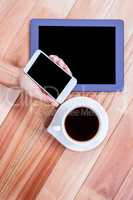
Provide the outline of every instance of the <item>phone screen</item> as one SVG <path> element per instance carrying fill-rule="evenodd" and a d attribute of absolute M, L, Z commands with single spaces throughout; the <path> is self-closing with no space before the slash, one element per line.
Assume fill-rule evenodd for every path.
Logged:
<path fill-rule="evenodd" d="M 71 77 L 56 65 L 49 59 L 43 54 L 41 53 L 36 60 L 32 66 L 27 73 L 32 79 L 33 79 L 42 87 L 52 96 L 56 99 L 60 94 L 71 79 Z"/>

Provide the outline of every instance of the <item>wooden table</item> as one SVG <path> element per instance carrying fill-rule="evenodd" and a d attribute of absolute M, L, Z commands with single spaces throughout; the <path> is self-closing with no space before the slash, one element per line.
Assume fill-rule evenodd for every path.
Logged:
<path fill-rule="evenodd" d="M 107 138 L 99 147 L 92 151 L 83 153 L 69 151 L 62 146 L 52 137 L 46 132 L 45 128 L 49 122 L 55 110 L 50 106 L 38 101 L 30 99 L 22 94 L 18 97 L 18 91 L 1 86 L 0 91 L 0 122 L 2 123 L 0 131 L 0 200 L 10 199 L 11 200 L 28 200 L 32 199 L 43 200 L 115 200 L 132 200 L 133 198 L 133 109 L 133 4 L 131 0 L 64 0 L 0 0 L 0 58 L 10 63 L 19 67 L 23 67 L 26 63 L 28 59 L 29 43 L 29 20 L 32 18 L 85 18 L 89 19 L 102 18 L 117 18 L 124 19 L 125 23 L 125 88 L 123 92 L 117 93 L 100 93 L 74 94 L 75 95 L 85 95 L 90 96 L 100 102 L 104 107 L 108 113 L 109 117 L 110 126 Z"/>

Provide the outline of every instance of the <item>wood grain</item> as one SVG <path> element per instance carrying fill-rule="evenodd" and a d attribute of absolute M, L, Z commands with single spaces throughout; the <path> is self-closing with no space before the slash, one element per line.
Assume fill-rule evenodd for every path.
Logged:
<path fill-rule="evenodd" d="M 119 192 L 117 194 L 114 199 L 115 200 L 126 200 L 124 199 L 128 200 L 132 200 L 133 196 L 132 184 L 133 182 L 133 168 L 131 168 L 128 174 L 121 187 L 120 188 Z"/>
<path fill-rule="evenodd" d="M 97 148 L 91 151 L 83 153 L 68 151 L 46 132 L 46 128 L 55 113 L 55 109 L 39 101 L 31 99 L 26 95 L 15 90 L 1 85 L 0 92 L 0 121 L 2 124 L 0 128 L 0 199 L 3 200 L 7 199 L 12 200 L 24 199 L 51 200 L 113 200 L 124 200 L 133 199 L 132 186 L 133 180 L 132 169 L 133 165 L 132 150 L 133 142 L 132 133 L 133 127 L 132 122 L 133 118 L 132 114 L 133 110 L 133 92 L 132 88 L 133 82 L 133 24 L 132 0 L 119 1 L 111 0 L 57 0 L 53 1 L 49 0 L 27 0 L 25 5 L 24 0 L 6 0 L 0 2 L 0 58 L 8 63 L 8 66 L 13 65 L 17 67 L 24 67 L 29 57 L 29 21 L 33 18 L 95 18 L 119 18 L 124 20 L 125 24 L 125 87 L 123 92 L 117 93 L 74 93 L 69 96 L 89 96 L 95 99 L 102 104 L 108 113 L 110 125 L 108 135 L 104 142 Z M 17 72 L 13 73 L 17 78 Z M 9 81 L 8 76 L 5 80 Z"/>
<path fill-rule="evenodd" d="M 125 85 L 125 91 L 122 93 L 113 94 L 109 96 L 106 97 L 103 102 L 101 102 L 108 112 L 110 124 L 110 128 L 109 133 L 104 143 L 95 150 L 91 151 L 87 153 L 87 156 L 85 156 L 85 153 L 83 154 L 81 162 L 85 164 L 81 171 L 81 165 L 76 166 L 76 155 L 74 159 L 75 161 L 75 167 L 73 170 L 74 175 L 77 177 L 78 181 L 73 190 L 73 188 L 71 184 L 68 185 L 69 194 L 68 192 L 66 195 L 65 190 L 64 185 L 67 180 L 69 176 L 70 175 L 66 173 L 68 172 L 65 172 L 63 181 L 60 184 L 61 189 L 59 193 L 54 192 L 53 188 L 51 189 L 52 185 L 54 188 L 55 182 L 52 180 L 56 181 L 55 174 L 59 177 L 61 176 L 61 168 L 59 167 L 54 174 L 54 170 L 53 172 L 47 181 L 47 182 L 44 187 L 40 193 L 41 199 L 45 198 L 45 191 L 51 193 L 58 199 L 62 199 L 63 192 L 64 194 L 65 192 L 65 197 L 67 196 L 68 199 L 74 198 L 75 193 L 74 189 L 78 191 L 81 185 L 84 181 L 88 173 L 90 172 L 91 168 L 97 160 L 105 145 L 110 138 L 110 137 L 114 132 L 116 127 L 117 127 L 121 120 L 121 118 L 127 110 L 128 105 L 132 100 L 132 94 L 131 96 L 132 90 L 132 86 L 133 82 L 131 77 L 133 76 L 133 68 L 130 67 L 130 69 L 126 75 L 125 80 L 126 78 Z M 69 154 L 69 150 L 65 150 L 65 153 L 61 156 L 65 157 L 65 155 Z M 66 170 L 62 163 L 61 165 L 63 170 L 67 171 Z M 82 175 L 81 174 L 79 178 L 79 173 L 83 170 Z M 95 173 L 94 178 L 95 176 L 97 181 L 97 176 Z M 125 94 L 123 99 L 123 93 Z M 77 157 L 81 155 L 79 153 Z M 59 194 L 60 196 L 55 196 Z M 87 171 L 86 168 L 85 168 L 87 165 Z M 130 83 L 128 82 L 130 79 Z M 58 163 L 62 161 L 60 159 L 60 161 Z M 74 170 L 76 167 L 76 171 Z M 71 164 L 71 160 L 70 163 L 68 164 Z M 74 185 L 74 180 L 73 183 Z M 59 184 L 58 186 L 59 189 Z"/>

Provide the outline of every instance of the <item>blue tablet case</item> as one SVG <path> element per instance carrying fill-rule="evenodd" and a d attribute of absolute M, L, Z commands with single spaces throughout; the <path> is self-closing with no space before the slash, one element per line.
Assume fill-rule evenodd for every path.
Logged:
<path fill-rule="evenodd" d="M 101 91 L 105 92 L 120 91 L 123 89 L 124 85 L 124 24 L 122 20 L 78 20 L 56 19 L 32 19 L 30 26 L 30 56 L 39 48 L 48 54 L 54 53 L 56 53 L 55 45 L 58 50 L 57 52 L 61 52 L 60 48 L 65 39 L 60 36 L 61 31 L 66 32 L 70 39 L 72 33 L 80 36 L 80 32 L 82 35 L 81 41 L 85 35 L 84 45 L 84 51 L 87 52 L 89 51 L 87 48 L 91 43 L 91 48 L 94 52 L 94 54 L 90 49 L 90 58 L 89 58 L 89 54 L 84 58 L 84 62 L 88 61 L 89 68 L 90 70 L 89 60 L 93 57 L 91 61 L 91 71 L 88 71 L 82 75 L 80 83 L 78 83 L 74 90 L 77 91 Z M 106 54 L 108 46 L 106 43 L 110 43 L 110 48 L 113 48 L 112 44 L 114 41 L 114 49 L 110 51 L 110 54 L 114 52 L 114 56 L 115 62 L 112 72 L 105 66 L 104 70 L 107 72 L 100 74 L 99 68 L 96 69 L 92 66 L 94 61 L 97 65 L 96 60 L 101 60 L 102 55 L 99 47 L 99 43 L 102 47 L 102 43 L 100 43 L 100 36 L 101 34 L 103 41 L 106 36 L 102 36 L 102 31 L 107 29 L 109 34 L 111 33 L 111 30 L 114 30 L 115 39 L 111 41 L 111 39 L 106 38 L 104 56 L 104 60 L 108 59 L 107 67 L 109 66 L 111 62 L 108 58 L 109 54 Z M 57 36 L 59 45 L 57 47 L 57 43 L 53 45 L 49 45 L 48 40 L 48 36 L 51 40 Z M 43 34 L 43 46 L 40 40 L 40 35 L 39 31 L 40 27 Z M 81 65 L 80 71 L 77 72 L 77 79 L 80 78 L 80 74 L 82 74 L 83 67 Z M 95 51 L 97 48 L 99 52 L 99 56 L 97 52 L 96 57 L 95 58 Z M 91 83 L 91 77 L 95 79 L 93 83 Z M 96 43 L 94 50 L 93 47 L 93 43 Z M 95 35 L 95 38 L 91 39 L 92 35 Z M 72 49 L 71 48 L 72 41 L 68 49 Z M 103 79 L 104 80 L 102 83 L 102 75 L 104 74 Z M 84 77 L 86 77 L 86 81 L 84 84 Z M 79 54 L 76 59 L 80 59 Z M 65 58 L 69 61 L 69 56 Z M 80 37 L 76 38 L 79 42 Z M 102 61 L 100 66 L 99 63 L 99 67 L 102 67 Z M 65 45 L 70 42 L 68 40 Z M 45 43 L 47 47 L 45 51 L 45 49 Z M 76 72 L 73 73 L 75 77 Z M 111 78 L 109 82 L 108 77 Z M 88 46 L 85 46 L 87 43 L 88 42 Z M 91 72 L 94 75 L 91 76 Z M 87 83 L 87 77 L 89 78 Z M 73 60 L 74 55 L 71 59 Z M 73 38 L 72 42 L 74 40 L 74 36 Z M 82 42 L 79 44 L 82 45 Z M 108 73 L 108 76 L 105 74 Z M 48 53 L 47 49 L 49 49 Z M 90 37 L 89 42 L 88 41 Z M 106 65 L 106 63 L 103 64 Z M 74 70 L 76 71 L 76 68 Z M 78 66 L 78 61 L 77 64 Z M 106 79 L 107 76 L 107 80 Z"/>

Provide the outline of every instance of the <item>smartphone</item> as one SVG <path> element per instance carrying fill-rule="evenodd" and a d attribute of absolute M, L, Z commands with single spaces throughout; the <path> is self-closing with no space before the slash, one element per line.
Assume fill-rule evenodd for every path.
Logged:
<path fill-rule="evenodd" d="M 59 66 L 52 61 L 50 58 L 48 58 L 50 57 L 40 50 L 37 50 L 33 55 L 28 63 L 24 69 L 24 72 L 40 87 L 51 97 L 58 103 L 60 104 L 63 102 L 73 89 L 76 86 L 77 82 L 76 78 L 69 74 Z"/>

